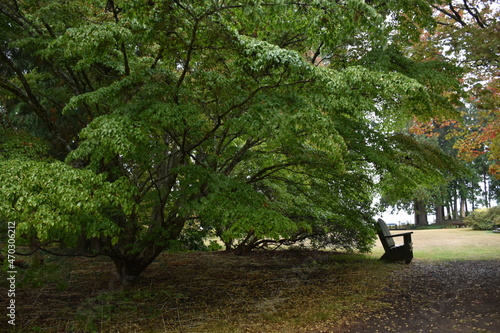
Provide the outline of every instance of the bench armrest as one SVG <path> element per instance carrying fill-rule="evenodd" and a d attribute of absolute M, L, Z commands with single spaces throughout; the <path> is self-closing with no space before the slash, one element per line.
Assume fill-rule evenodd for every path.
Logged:
<path fill-rule="evenodd" d="M 404 236 L 412 234 L 414 232 L 409 232 L 405 233 L 396 234 L 386 235 L 382 236 L 385 238 L 389 238 L 401 236 Z"/>

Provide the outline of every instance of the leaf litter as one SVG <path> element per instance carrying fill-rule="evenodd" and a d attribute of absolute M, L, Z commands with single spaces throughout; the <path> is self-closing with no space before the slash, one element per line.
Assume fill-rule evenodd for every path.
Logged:
<path fill-rule="evenodd" d="M 500 295 L 497 291 L 500 281 L 500 261 L 453 261 L 437 263 L 414 260 L 411 265 L 397 264 L 384 264 L 361 255 L 347 255 L 326 251 L 287 250 L 283 251 L 258 251 L 243 257 L 225 253 L 200 253 L 162 254 L 143 274 L 138 280 L 126 287 L 114 281 L 112 264 L 104 258 L 93 259 L 81 258 L 69 260 L 61 259 L 47 265 L 57 265 L 59 270 L 48 276 L 39 268 L 36 278 L 30 277 L 30 269 L 23 275 L 18 290 L 18 332 L 277 332 L 333 332 L 337 333 L 364 332 L 500 332 Z"/>

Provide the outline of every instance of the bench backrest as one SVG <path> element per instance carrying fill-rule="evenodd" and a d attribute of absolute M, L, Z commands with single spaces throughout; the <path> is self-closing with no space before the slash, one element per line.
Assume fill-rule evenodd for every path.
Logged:
<path fill-rule="evenodd" d="M 391 234 L 389 229 L 387 225 L 382 219 L 378 219 L 377 223 L 378 223 L 379 228 L 379 232 L 380 232 L 382 236 L 390 236 Z M 395 243 L 393 238 L 392 237 L 388 238 L 383 237 L 379 237 L 385 249 L 386 246 L 390 248 L 395 246 Z"/>

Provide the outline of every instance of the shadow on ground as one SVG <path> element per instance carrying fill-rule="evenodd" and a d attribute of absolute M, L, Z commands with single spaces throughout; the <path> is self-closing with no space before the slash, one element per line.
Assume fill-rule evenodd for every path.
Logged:
<path fill-rule="evenodd" d="M 237 333 L 262 332 L 271 333 L 320 332 L 324 333 L 419 332 L 500 332 L 500 261 L 453 261 L 433 262 L 414 260 L 410 265 L 398 264 L 382 264 L 377 260 L 368 260 L 362 256 L 347 256 L 318 251 L 278 251 L 274 252 L 258 252 L 242 257 L 221 253 L 162 254 L 137 281 L 127 287 L 113 283 L 113 267 L 106 258 L 53 259 L 42 269 L 30 269 L 19 273 L 19 285 L 16 291 L 17 311 L 16 332 L 112 332 Z M 0 289 L 6 286 L 6 279 L 1 276 Z M 6 293 L 1 290 L 0 301 L 4 302 Z M 0 332 L 6 323 L 4 319 L 0 324 Z"/>

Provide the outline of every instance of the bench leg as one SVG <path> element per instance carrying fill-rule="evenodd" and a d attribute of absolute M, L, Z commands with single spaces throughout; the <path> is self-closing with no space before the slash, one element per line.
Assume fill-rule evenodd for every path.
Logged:
<path fill-rule="evenodd" d="M 405 251 L 404 249 L 405 255 L 405 262 L 406 264 L 410 264 L 413 258 L 413 251 L 412 244 L 411 242 L 409 243 L 404 245 Z"/>
<path fill-rule="evenodd" d="M 410 264 L 413 258 L 413 253 L 412 244 L 410 243 L 408 244 L 404 244 L 406 245 L 391 250 L 384 253 L 380 260 L 388 262 L 403 261 L 407 264 Z"/>

